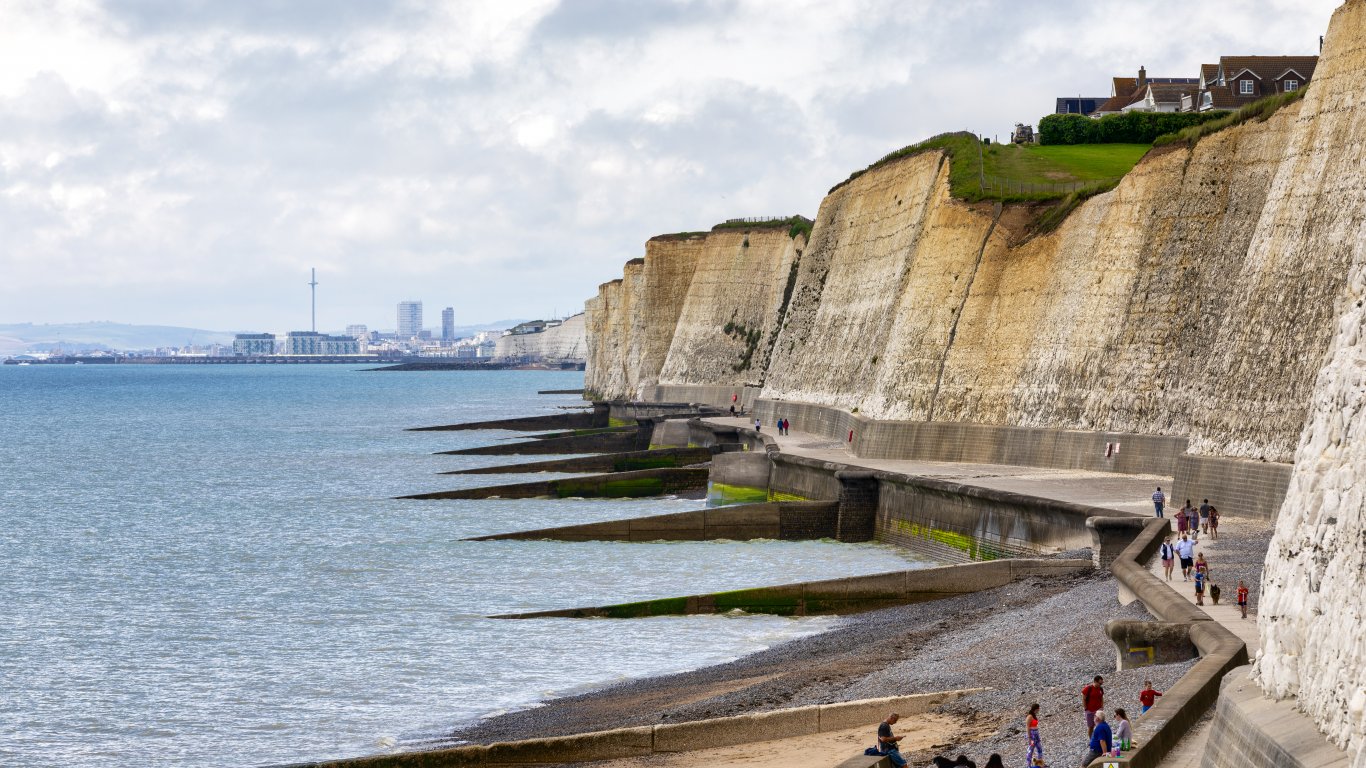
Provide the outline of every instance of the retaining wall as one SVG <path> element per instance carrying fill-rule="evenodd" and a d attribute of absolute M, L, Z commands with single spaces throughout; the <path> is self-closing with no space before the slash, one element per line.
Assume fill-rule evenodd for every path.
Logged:
<path fill-rule="evenodd" d="M 1248 766 L 1266 766 L 1272 768 L 1348 768 L 1351 762 L 1349 754 L 1335 746 L 1320 734 L 1314 721 L 1299 711 L 1293 698 L 1280 701 L 1270 699 L 1250 677 L 1252 666 L 1237 667 L 1223 678 L 1205 752 L 1201 764 L 1202 768 L 1244 768 Z"/>
<path fill-rule="evenodd" d="M 1164 622 L 1184 624 L 1201 658 L 1178 682 L 1166 691 L 1153 708 L 1133 719 L 1135 748 L 1119 758 L 1100 758 L 1090 764 L 1095 768 L 1111 763 L 1139 768 L 1155 768 L 1205 714 L 1217 699 L 1221 680 L 1231 669 L 1248 663 L 1247 649 L 1243 642 L 1149 572 L 1146 566 L 1169 530 L 1170 523 L 1164 519 L 1149 519 L 1139 534 L 1111 564 L 1111 570 L 1122 585 L 1121 602 L 1127 595 L 1142 601 L 1149 612 Z"/>
<path fill-rule="evenodd" d="M 754 402 L 754 413 L 766 427 L 779 418 L 788 418 L 795 429 L 845 443 L 853 432 L 852 451 L 860 457 L 1048 467 L 1171 477 L 1169 505 L 1179 507 L 1183 498 L 1208 498 L 1226 514 L 1274 519 L 1283 500 L 1292 468 L 1289 464 L 1187 454 L 1187 438 L 1112 432 L 1095 432 L 948 422 L 878 421 L 829 406 L 759 398 Z"/>

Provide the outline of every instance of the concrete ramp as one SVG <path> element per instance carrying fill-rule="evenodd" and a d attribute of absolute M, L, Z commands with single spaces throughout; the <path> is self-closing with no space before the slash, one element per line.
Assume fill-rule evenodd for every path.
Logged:
<path fill-rule="evenodd" d="M 1025 577 L 1064 575 L 1093 570 L 1094 565 L 1090 559 L 1007 559 L 827 580 L 603 606 L 497 615 L 489 617 L 503 619 L 559 618 L 638 618 L 654 616 L 711 614 L 738 611 L 786 616 L 801 616 L 857 613 L 900 605 L 923 602 L 995 588 Z"/>
<path fill-rule="evenodd" d="M 563 498 L 636 498 L 702 491 L 706 488 L 709 470 L 705 467 L 655 469 L 572 478 L 418 494 L 396 497 L 402 499 L 434 500 L 439 499 L 536 498 L 540 497 Z"/>

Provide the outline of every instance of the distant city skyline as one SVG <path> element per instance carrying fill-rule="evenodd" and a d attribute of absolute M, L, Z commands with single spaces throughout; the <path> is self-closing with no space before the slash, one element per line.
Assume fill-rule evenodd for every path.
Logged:
<path fill-rule="evenodd" d="M 389 327 L 396 302 L 420 292 L 435 306 L 455 306 L 459 324 L 503 317 L 543 318 L 550 307 L 579 308 L 656 234 L 705 229 L 732 216 L 814 214 L 828 188 L 892 150 L 951 129 L 1004 137 L 1015 122 L 1037 123 L 1059 96 L 1101 94 L 1115 75 L 1191 76 L 1223 54 L 1314 54 L 1337 0 L 1234 0 L 1218 4 L 1119 1 L 783 3 L 761 0 L 708 3 L 522 0 L 471 2 L 132 3 L 122 0 L 0 3 L 0 322 L 72 322 L 96 320 L 209 328 L 309 329 L 308 270 L 319 270 L 317 328 Z"/>

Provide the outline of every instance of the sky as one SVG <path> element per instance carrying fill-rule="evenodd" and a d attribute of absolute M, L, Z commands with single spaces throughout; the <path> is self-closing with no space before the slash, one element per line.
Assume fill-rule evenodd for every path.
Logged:
<path fill-rule="evenodd" d="M 707 229 L 731 217 L 814 214 L 828 188 L 890 151 L 947 130 L 1006 136 L 1015 122 L 1035 123 L 1063 95 L 1108 96 L 1112 75 L 1191 76 L 1221 55 L 1313 54 L 1337 0 L 991 2 L 971 0 L 484 0 L 480 2 L 389 2 L 382 0 L 0 0 L 0 323 L 107 321 L 278 332 L 309 327 L 309 268 L 317 268 L 318 330 L 339 330 L 352 322 L 391 330 L 399 300 L 424 300 L 427 326 L 439 324 L 440 308 L 454 306 L 457 325 L 574 313 L 657 233 Z"/>

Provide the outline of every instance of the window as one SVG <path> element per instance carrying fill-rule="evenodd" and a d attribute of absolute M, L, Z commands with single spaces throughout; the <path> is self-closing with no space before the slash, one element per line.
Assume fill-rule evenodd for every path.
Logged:
<path fill-rule="evenodd" d="M 1244 79 L 1239 81 L 1240 89 L 1240 94 L 1245 95 L 1249 95 L 1253 94 L 1253 81 L 1249 79 Z"/>
<path fill-rule="evenodd" d="M 1285 80 L 1283 88 L 1284 92 L 1292 92 L 1298 90 L 1299 84 L 1297 80 Z"/>
<path fill-rule="evenodd" d="M 1202 94 L 1201 105 L 1202 107 L 1207 108 L 1212 106 L 1212 92 L 1207 91 Z"/>

